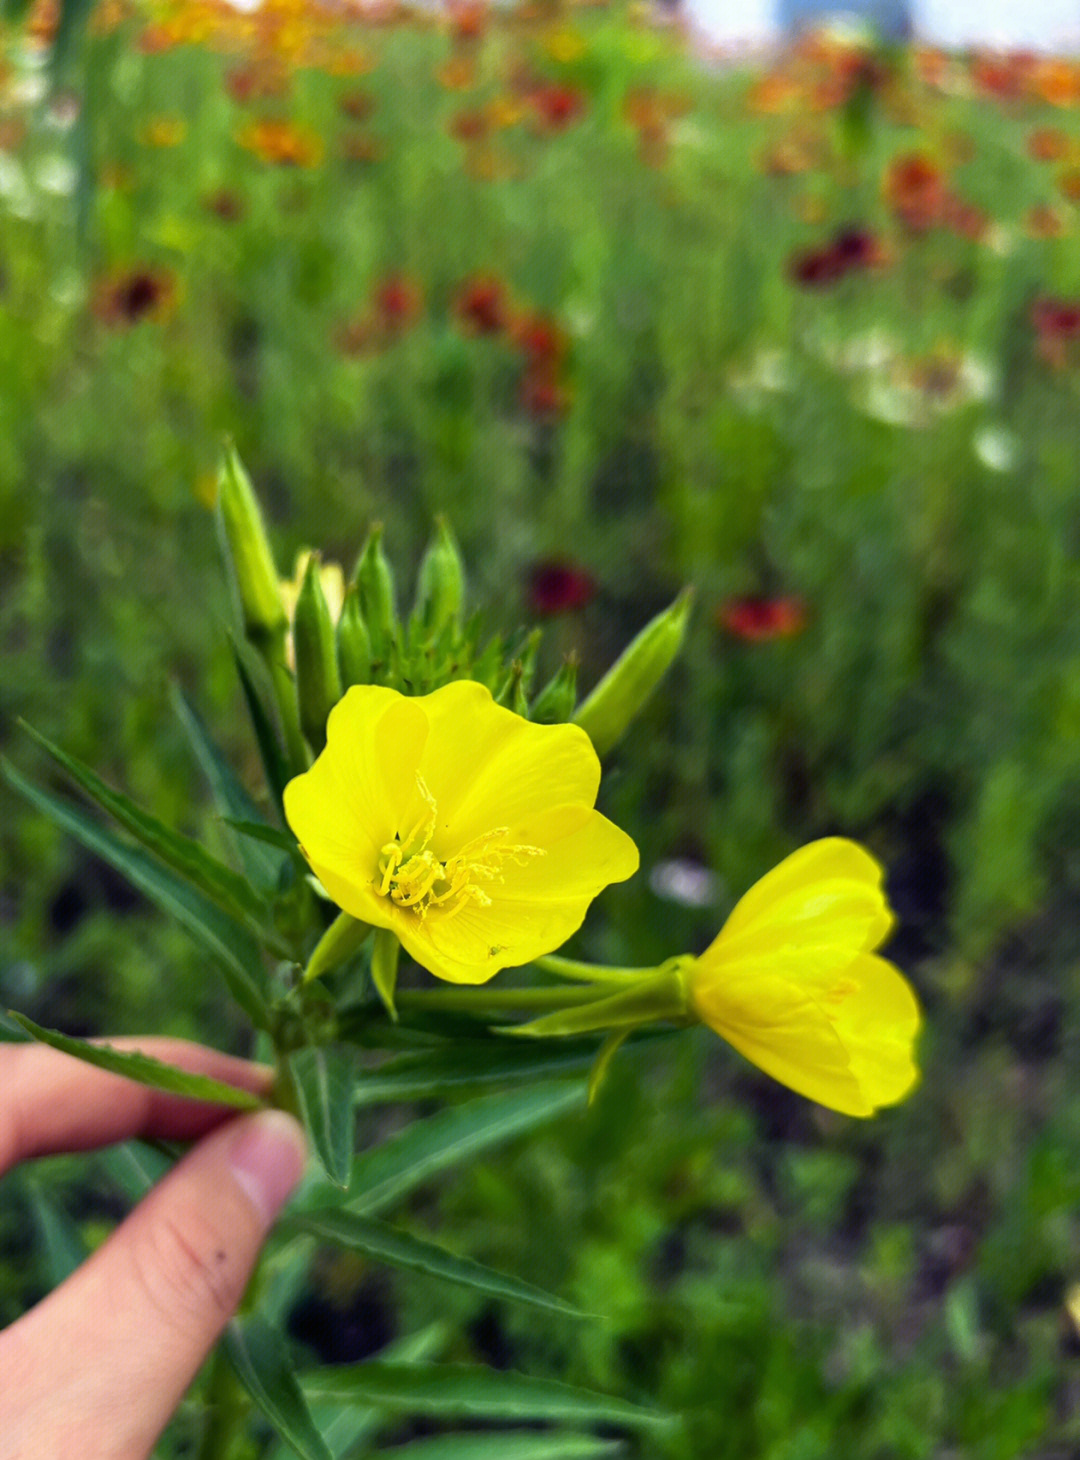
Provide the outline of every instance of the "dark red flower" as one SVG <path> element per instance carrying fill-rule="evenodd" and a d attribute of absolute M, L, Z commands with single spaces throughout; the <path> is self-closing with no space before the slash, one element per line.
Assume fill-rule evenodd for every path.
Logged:
<path fill-rule="evenodd" d="M 846 265 L 833 247 L 828 247 L 798 252 L 790 261 L 788 270 L 791 280 L 802 287 L 815 288 L 825 287 L 837 281 L 846 271 Z"/>
<path fill-rule="evenodd" d="M 524 352 L 535 366 L 545 365 L 550 367 L 562 360 L 566 349 L 565 335 L 556 321 L 538 312 L 520 315 L 513 323 L 512 334 L 514 344 Z"/>
<path fill-rule="evenodd" d="M 794 636 L 806 626 L 806 605 L 796 596 L 771 598 L 762 596 L 746 596 L 728 600 L 717 609 L 715 617 L 718 626 L 733 636 L 748 642 L 759 642 Z"/>
<path fill-rule="evenodd" d="M 454 314 L 466 329 L 475 334 L 487 335 L 501 333 L 507 322 L 507 303 L 505 285 L 496 275 L 478 275 L 463 282 L 454 299 L 453 308 Z"/>
<path fill-rule="evenodd" d="M 174 277 L 164 270 L 141 267 L 115 274 L 101 281 L 96 289 L 92 305 L 93 312 L 105 324 L 116 327 L 130 326 L 145 320 L 160 320 L 171 312 L 177 297 L 177 286 Z"/>
<path fill-rule="evenodd" d="M 539 616 L 549 617 L 583 608 L 596 596 L 597 585 L 593 577 L 584 569 L 564 559 L 545 559 L 534 565 L 529 573 L 529 599 L 532 612 Z"/>
<path fill-rule="evenodd" d="M 418 319 L 423 309 L 423 293 L 417 281 L 404 273 L 395 273 L 387 276 L 376 285 L 372 294 L 372 308 L 377 322 L 386 333 L 391 335 L 401 333 Z"/>
<path fill-rule="evenodd" d="M 531 368 L 523 375 L 519 388 L 519 398 L 522 408 L 530 415 L 536 418 L 549 420 L 564 414 L 569 405 L 569 392 L 553 373 L 543 368 Z"/>

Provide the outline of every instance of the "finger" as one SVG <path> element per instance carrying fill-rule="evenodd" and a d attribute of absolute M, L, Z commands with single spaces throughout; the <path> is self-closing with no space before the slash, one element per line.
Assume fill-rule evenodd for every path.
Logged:
<path fill-rule="evenodd" d="M 10 1453 L 30 1460 L 72 1454 L 91 1460 L 138 1460 L 147 1455 L 242 1296 L 266 1230 L 302 1173 L 306 1148 L 299 1124 L 276 1109 L 233 1120 L 197 1145 L 69 1280 L 0 1336 L 0 1367 L 14 1412 L 14 1427 L 5 1412 L 4 1439 Z"/>
<path fill-rule="evenodd" d="M 95 1148 L 136 1136 L 153 1136 L 164 1139 L 196 1139 L 235 1112 L 228 1108 L 159 1091 L 94 1067 L 40 1044 L 0 1044 L 0 1175 L 17 1162 L 38 1155 Z M 109 1041 L 118 1050 L 137 1050 L 161 1061 L 258 1094 L 267 1094 L 273 1081 L 273 1071 L 181 1039 L 131 1038 Z"/>

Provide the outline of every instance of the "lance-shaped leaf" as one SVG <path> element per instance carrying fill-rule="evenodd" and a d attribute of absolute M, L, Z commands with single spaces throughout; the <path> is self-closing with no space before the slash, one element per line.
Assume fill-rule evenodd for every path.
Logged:
<path fill-rule="evenodd" d="M 459 1257 L 430 1242 L 399 1230 L 381 1221 L 348 1210 L 330 1210 L 324 1212 L 291 1217 L 282 1225 L 285 1233 L 300 1232 L 348 1249 L 365 1253 L 373 1259 L 473 1289 L 489 1297 L 524 1303 L 576 1318 L 591 1317 L 573 1306 L 535 1286 L 466 1258 Z"/>
<path fill-rule="evenodd" d="M 310 1401 L 354 1398 L 407 1412 L 418 1411 L 426 1416 L 485 1417 L 518 1420 L 563 1420 L 653 1427 L 671 1424 L 671 1417 L 611 1396 L 535 1376 L 462 1364 L 394 1363 L 371 1361 L 357 1364 L 322 1368 L 300 1375 L 302 1389 Z"/>
<path fill-rule="evenodd" d="M 9 1015 L 36 1040 L 99 1068 L 135 1081 L 141 1084 L 180 1095 L 246 1110 L 259 1108 L 265 1103 L 252 1093 L 199 1074 L 188 1072 L 135 1051 L 123 1051 L 73 1038 L 38 1025 L 23 1015 L 9 1010 Z"/>
<path fill-rule="evenodd" d="M 375 1407 L 346 1402 L 312 1405 L 312 1413 L 321 1434 L 335 1456 L 341 1460 L 356 1453 L 356 1447 L 368 1439 L 384 1421 L 384 1412 Z M 447 1344 L 447 1328 L 442 1322 L 435 1322 L 419 1331 L 392 1342 L 378 1352 L 383 1360 L 411 1362 L 431 1358 Z M 272 1460 L 289 1460 L 288 1448 L 282 1443 L 273 1451 Z"/>
<path fill-rule="evenodd" d="M 354 1145 L 355 1122 L 353 1092 L 357 1077 L 356 1053 L 347 1047 L 327 1045 L 297 1049 L 287 1059 L 288 1070 L 296 1095 L 300 1114 L 313 1151 L 333 1183 L 340 1188 L 347 1188 Z"/>
<path fill-rule="evenodd" d="M 266 1027 L 266 978 L 258 946 L 250 934 L 185 881 L 134 846 L 129 845 L 74 806 L 27 781 L 9 762 L 0 758 L 0 769 L 9 783 L 42 812 L 131 881 L 142 892 L 189 931 L 217 959 L 232 995 L 258 1027 Z"/>
<path fill-rule="evenodd" d="M 382 1451 L 383 1460 L 491 1460 L 495 1453 L 500 1460 L 601 1460 L 626 1453 L 622 1442 L 583 1434 L 538 1433 L 533 1431 L 490 1430 L 443 1435 L 414 1442 Z"/>
<path fill-rule="evenodd" d="M 178 686 L 173 685 L 174 707 L 186 732 L 196 757 L 209 783 L 215 804 L 222 816 L 241 821 L 257 822 L 266 820 L 253 799 L 238 779 L 219 748 L 209 735 L 199 717 Z M 282 860 L 271 848 L 247 838 L 240 841 L 239 848 L 248 875 L 260 888 L 270 891 L 276 888 Z"/>
<path fill-rule="evenodd" d="M 232 647 L 237 672 L 258 747 L 265 777 L 278 813 L 282 817 L 282 793 L 291 775 L 287 761 L 278 739 L 270 716 L 250 674 L 245 665 L 239 648 L 234 641 Z"/>
<path fill-rule="evenodd" d="M 62 750 L 23 721 L 23 727 L 83 791 L 153 853 L 232 916 L 251 925 L 261 934 L 261 920 L 265 913 L 265 905 L 242 876 L 210 854 L 197 842 L 173 830 L 139 807 L 125 795 L 108 786 L 90 767 Z"/>
<path fill-rule="evenodd" d="M 348 1209 L 370 1215 L 387 1209 L 422 1183 L 493 1148 L 533 1130 L 583 1102 L 581 1088 L 564 1084 L 547 1084 L 467 1102 L 410 1124 L 403 1132 L 356 1156 L 351 1169 Z M 319 1192 L 312 1193 L 309 1209 L 319 1204 Z"/>
<path fill-rule="evenodd" d="M 589 1071 L 598 1051 L 595 1041 L 581 1040 L 528 1044 L 507 1038 L 480 1040 L 459 1040 L 448 1046 L 394 1057 L 375 1070 L 365 1073 L 355 1092 L 360 1106 L 390 1101 L 436 1098 L 452 1090 L 476 1090 L 495 1084 L 522 1083 L 555 1076 L 571 1076 Z M 650 1029 L 635 1037 L 634 1045 L 670 1033 Z"/>
<path fill-rule="evenodd" d="M 331 1452 L 316 1427 L 299 1384 L 283 1338 L 278 1331 L 256 1314 L 229 1323 L 224 1336 L 225 1348 L 236 1374 L 258 1407 L 274 1428 L 304 1460 L 332 1460 Z"/>

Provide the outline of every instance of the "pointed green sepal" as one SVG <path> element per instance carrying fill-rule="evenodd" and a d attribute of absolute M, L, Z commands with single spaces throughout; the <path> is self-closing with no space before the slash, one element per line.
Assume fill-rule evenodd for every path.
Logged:
<path fill-rule="evenodd" d="M 371 978 L 379 997 L 392 1021 L 396 1023 L 399 1018 L 394 1004 L 401 944 L 391 930 L 381 928 L 376 930 L 371 955 Z"/>
<path fill-rule="evenodd" d="M 669 607 L 652 619 L 630 644 L 576 712 L 573 721 L 586 731 L 601 759 L 616 745 L 654 691 L 683 645 L 694 590 L 687 586 Z"/>
<path fill-rule="evenodd" d="M 615 1055 L 637 1026 L 628 1025 L 612 1030 L 603 1042 L 589 1076 L 587 1095 L 587 1104 L 592 1106 L 607 1075 Z"/>
<path fill-rule="evenodd" d="M 612 994 L 609 986 L 597 985 L 598 998 L 589 1002 L 577 1004 L 523 1024 L 500 1027 L 500 1033 L 537 1037 L 558 1037 L 600 1030 L 630 1029 L 641 1024 L 668 1021 L 683 1022 L 687 1017 L 687 994 L 678 967 L 681 960 L 673 959 L 648 974 L 638 983 Z"/>
<path fill-rule="evenodd" d="M 565 723 L 573 720 L 577 696 L 577 678 L 579 662 L 576 653 L 572 653 L 563 662 L 555 676 L 542 688 L 531 705 L 530 718 L 535 722 L 544 724 Z"/>
<path fill-rule="evenodd" d="M 372 930 L 371 926 L 342 912 L 328 928 L 316 946 L 305 968 L 301 982 L 305 984 L 337 967 L 358 951 Z"/>
<path fill-rule="evenodd" d="M 322 585 L 318 554 L 311 553 L 297 601 L 293 628 L 296 668 L 296 686 L 301 728 L 313 751 L 317 753 L 324 747 L 327 716 L 342 695 L 336 652 L 335 628 Z"/>

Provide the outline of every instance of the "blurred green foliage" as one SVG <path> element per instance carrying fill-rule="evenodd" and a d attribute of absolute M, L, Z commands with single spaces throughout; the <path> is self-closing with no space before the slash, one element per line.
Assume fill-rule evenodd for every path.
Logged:
<path fill-rule="evenodd" d="M 20 715 L 168 822 L 217 846 L 222 834 L 167 704 L 177 681 L 255 782 L 228 643 L 229 606 L 208 509 L 222 436 L 233 435 L 267 510 L 283 577 L 308 544 L 349 568 L 372 523 L 409 580 L 438 513 L 447 513 L 470 568 L 470 591 L 513 631 L 538 608 L 538 567 L 569 564 L 582 591 L 547 624 L 539 683 L 575 652 L 585 693 L 628 638 L 687 581 L 697 586 L 695 618 L 683 660 L 607 768 L 603 808 L 640 842 L 644 874 L 606 893 L 574 950 L 620 964 L 703 948 L 740 891 L 795 845 L 827 832 L 862 838 L 885 863 L 902 926 L 892 950 L 926 1001 L 925 1084 L 904 1107 L 863 1126 L 806 1107 L 701 1033 L 670 1055 L 619 1062 L 596 1108 L 412 1201 L 412 1216 L 482 1260 L 531 1277 L 610 1321 L 582 1328 L 387 1279 L 339 1256 L 293 1311 L 293 1332 L 322 1352 L 356 1357 L 436 1316 L 460 1319 L 455 1353 L 658 1402 L 685 1415 L 678 1431 L 626 1441 L 631 1455 L 796 1460 L 1065 1457 L 1080 1448 L 1076 1322 L 1065 1301 L 1079 1275 L 1080 1055 L 1080 636 L 1077 493 L 1080 368 L 1068 330 L 1039 331 L 1032 306 L 1080 297 L 1080 221 L 1068 171 L 1080 151 L 1080 115 L 1035 67 L 1004 92 L 963 62 L 892 55 L 845 132 L 845 54 L 804 51 L 771 78 L 699 66 L 676 41 L 613 9 L 481 17 L 480 34 L 421 15 L 325 29 L 325 13 L 278 4 L 266 23 L 193 5 L 104 11 L 50 95 L 40 45 L 8 28 L 0 87 L 0 748 L 46 780 Z M 153 1030 L 237 1043 L 185 936 L 8 795 L 0 822 L 0 1000 L 74 1033 Z M 84 1240 L 120 1210 L 65 1160 L 21 1180 L 0 1213 L 0 1322 L 10 1319 L 63 1269 L 64 1234 L 35 1227 L 34 1180 L 56 1183 Z M 969 218 L 941 206 L 926 227 L 898 212 L 889 169 L 918 152 Z M 809 283 L 799 261 L 845 230 L 862 232 L 880 255 L 872 265 Z M 651 873 L 675 858 L 711 872 L 688 901 Z"/>

